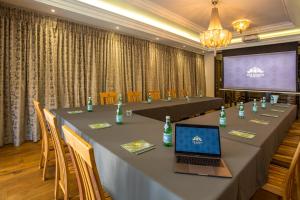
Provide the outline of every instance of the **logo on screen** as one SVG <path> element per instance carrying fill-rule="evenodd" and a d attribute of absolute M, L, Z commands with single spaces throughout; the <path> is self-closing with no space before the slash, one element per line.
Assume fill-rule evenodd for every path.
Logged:
<path fill-rule="evenodd" d="M 203 141 L 201 137 L 197 136 L 195 136 L 195 138 L 194 136 L 192 140 L 193 144 L 202 144 Z"/>
<path fill-rule="evenodd" d="M 258 67 L 254 67 L 250 68 L 247 72 L 247 77 L 253 78 L 257 78 L 264 77 L 264 71 Z"/>

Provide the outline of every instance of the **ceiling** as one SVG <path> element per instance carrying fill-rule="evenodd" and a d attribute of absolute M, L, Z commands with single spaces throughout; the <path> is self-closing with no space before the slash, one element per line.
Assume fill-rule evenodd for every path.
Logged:
<path fill-rule="evenodd" d="M 207 29 L 209 21 L 211 9 L 211 0 L 0 0 L 0 1 L 22 7 L 57 16 L 78 22 L 120 33 L 134 36 L 140 38 L 203 54 L 211 50 L 201 46 L 199 42 L 199 33 Z M 231 27 L 232 21 L 242 18 L 246 18 L 252 21 L 251 28 L 242 35 L 255 34 L 259 34 L 261 40 L 257 42 L 247 43 L 242 42 L 240 34 L 232 32 L 234 39 L 227 49 L 295 41 L 300 41 L 300 0 L 220 0 L 218 6 L 221 19 L 223 26 L 233 31 Z M 55 13 L 51 13 L 50 9 L 55 9 Z"/>
<path fill-rule="evenodd" d="M 291 22 L 289 17 L 283 0 L 278 0 L 220 0 L 217 6 L 219 9 L 219 13 L 222 21 L 223 27 L 232 30 L 231 23 L 235 20 L 239 19 L 244 18 L 248 19 L 252 21 L 252 26 L 257 27 L 286 22 Z M 202 27 L 208 27 L 209 19 L 212 6 L 211 4 L 211 0 L 148 0 L 154 3 L 165 8 L 174 13 L 181 16 Z"/>

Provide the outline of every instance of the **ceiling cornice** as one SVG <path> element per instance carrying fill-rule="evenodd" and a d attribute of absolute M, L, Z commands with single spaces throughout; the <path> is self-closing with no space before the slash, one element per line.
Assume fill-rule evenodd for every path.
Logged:
<path fill-rule="evenodd" d="M 159 5 L 148 0 L 124 0 L 127 2 L 132 5 L 136 6 L 142 9 L 146 10 L 159 16 L 169 20 L 177 23 L 185 27 L 197 32 L 201 32 L 205 30 L 205 28 L 177 14 Z"/>
<path fill-rule="evenodd" d="M 242 35 L 247 35 L 263 33 L 270 32 L 278 31 L 283 30 L 295 28 L 295 25 L 291 22 L 282 22 L 280 23 L 272 24 L 264 26 L 257 27 L 251 28 L 245 31 Z M 239 33 L 235 32 L 233 33 L 233 37 L 240 37 L 241 35 Z"/>
<path fill-rule="evenodd" d="M 121 16 L 93 6 L 88 5 L 79 1 L 69 0 L 63 0 L 65 1 L 57 0 L 35 0 L 35 1 L 55 7 L 62 9 L 67 10 L 74 13 L 86 16 L 91 17 L 95 19 L 105 21 L 114 24 L 123 26 L 127 28 L 133 29 L 138 31 L 142 31 L 149 34 L 163 38 L 171 40 L 199 49 L 204 50 L 208 50 L 205 48 L 201 48 L 199 43 L 169 32 L 163 30 L 146 24 L 126 17 Z"/>
<path fill-rule="evenodd" d="M 250 43 L 252 42 L 246 43 L 239 43 L 230 45 L 225 48 L 219 49 L 220 50 L 225 50 L 229 49 L 242 48 L 256 46 L 268 45 L 273 44 L 284 43 L 291 42 L 295 42 L 300 41 L 300 35 L 291 35 L 293 36 L 277 37 L 278 38 L 265 39 L 258 42 L 256 42 Z"/>

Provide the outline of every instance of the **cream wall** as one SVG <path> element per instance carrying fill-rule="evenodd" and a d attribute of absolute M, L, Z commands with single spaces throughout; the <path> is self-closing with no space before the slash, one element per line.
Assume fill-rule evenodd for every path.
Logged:
<path fill-rule="evenodd" d="M 210 97 L 214 97 L 214 88 L 215 78 L 214 73 L 215 75 L 214 68 L 214 54 L 213 52 L 211 53 L 206 53 L 204 56 L 205 73 L 206 83 L 206 96 Z"/>

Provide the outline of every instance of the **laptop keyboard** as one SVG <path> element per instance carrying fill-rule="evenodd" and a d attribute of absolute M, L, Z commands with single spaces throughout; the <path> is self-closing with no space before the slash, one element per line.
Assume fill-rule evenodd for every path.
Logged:
<path fill-rule="evenodd" d="M 181 156 L 177 156 L 177 161 L 178 163 L 182 163 L 194 165 L 195 165 L 212 166 L 217 167 L 221 165 L 221 160 L 219 159 L 200 158 L 198 157 L 191 157 Z"/>

